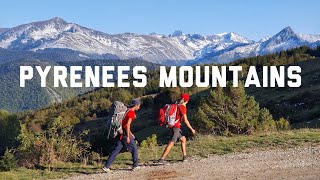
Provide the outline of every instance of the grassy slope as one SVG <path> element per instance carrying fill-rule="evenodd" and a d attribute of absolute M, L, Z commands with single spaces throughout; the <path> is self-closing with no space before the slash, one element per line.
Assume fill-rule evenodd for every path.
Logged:
<path fill-rule="evenodd" d="M 240 152 L 252 149 L 253 148 L 265 149 L 276 148 L 287 148 L 299 146 L 318 146 L 320 143 L 320 129 L 302 129 L 298 130 L 294 130 L 270 133 L 262 133 L 254 135 L 246 136 L 223 137 L 221 136 L 195 136 L 192 141 L 188 141 L 188 154 L 191 156 L 197 156 L 206 157 L 211 154 L 224 154 L 234 152 Z M 54 163 L 51 168 L 55 171 L 19 169 L 7 172 L 0 172 L 0 179 L 50 179 L 75 175 L 80 174 L 100 173 L 102 165 L 90 165 L 84 166 L 83 164 L 75 163 L 66 163 L 68 164 Z M 141 163 L 151 163 L 159 158 L 164 149 L 165 146 L 157 146 L 139 150 L 139 158 Z M 127 167 L 131 165 L 131 155 L 127 152 L 126 152 L 119 155 L 113 165 L 113 168 Z M 181 158 L 180 144 L 177 144 L 172 150 L 167 159 L 172 162 L 178 162 Z"/>
<path fill-rule="evenodd" d="M 298 117 L 312 119 L 308 117 L 313 111 L 318 112 L 319 105 L 317 100 L 319 89 L 320 91 L 318 77 L 320 77 L 319 70 L 320 60 L 310 60 L 310 61 L 299 63 L 302 68 L 302 87 L 293 89 L 287 88 L 276 88 L 272 89 L 262 88 L 248 88 L 247 90 L 250 95 L 254 95 L 257 100 L 264 106 L 270 107 L 273 114 L 278 110 L 284 114 L 280 116 L 291 115 Z M 195 137 L 193 141 L 189 142 L 189 154 L 204 156 L 215 153 L 221 154 L 241 151 L 255 147 L 261 148 L 284 147 L 282 148 L 297 146 L 315 144 L 319 145 L 320 134 L 320 130 L 294 130 L 278 133 L 260 134 L 249 136 L 222 137 L 210 136 Z M 11 177 L 26 177 L 26 179 L 39 178 L 53 178 L 80 173 L 93 173 L 98 171 L 99 166 L 88 166 L 84 167 L 80 164 L 57 164 L 56 167 L 60 167 L 58 171 L 51 172 L 38 170 L 34 170 L 18 169 L 20 170 L 4 173 L 0 173 L 0 180 L 3 176 L 7 179 Z M 159 142 L 165 142 L 167 129 L 158 126 L 154 116 L 157 116 L 150 110 L 143 110 L 138 113 L 138 118 L 133 127 L 133 131 L 140 141 L 155 133 L 159 136 Z M 140 150 L 140 154 L 144 154 L 140 158 L 142 162 L 147 162 L 159 158 L 164 148 L 163 145 L 155 148 L 146 150 Z M 104 119 L 97 119 L 79 125 L 77 128 L 88 128 L 94 131 L 94 133 L 101 134 L 104 129 Z M 126 166 L 127 163 L 131 163 L 130 156 L 128 153 L 124 153 L 119 156 L 114 167 L 119 167 Z M 180 147 L 176 146 L 168 158 L 174 161 L 180 159 Z M 300 107 L 301 113 L 293 111 L 297 102 L 302 100 L 308 104 L 307 108 Z M 198 99 L 209 91 L 203 91 L 192 96 L 193 99 Z M 192 114 L 192 110 L 197 104 L 189 104 L 188 114 Z M 281 105 L 275 108 L 271 108 L 277 103 Z M 309 98 L 304 98 L 305 95 Z M 303 93 L 308 93 L 307 95 Z"/>
<path fill-rule="evenodd" d="M 267 107 L 274 116 L 279 117 L 284 117 L 289 119 L 291 123 L 296 127 L 320 127 L 320 85 L 320 59 L 316 59 L 314 60 L 310 60 L 294 64 L 300 66 L 302 70 L 301 74 L 302 80 L 302 86 L 298 88 L 259 88 L 251 87 L 246 89 L 247 93 L 254 96 L 257 101 L 263 106 Z"/>

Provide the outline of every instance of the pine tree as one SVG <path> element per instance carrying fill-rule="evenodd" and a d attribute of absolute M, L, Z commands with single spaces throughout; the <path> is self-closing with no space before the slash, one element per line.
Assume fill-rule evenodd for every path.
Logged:
<path fill-rule="evenodd" d="M 210 95 L 203 100 L 194 116 L 195 121 L 196 125 L 202 132 L 220 134 L 227 134 L 231 133 L 236 134 L 250 134 L 257 130 L 270 130 L 274 129 L 274 121 L 271 115 L 268 110 L 264 108 L 260 111 L 259 105 L 252 96 L 246 95 L 244 87 L 243 82 L 240 81 L 238 87 L 233 87 L 231 82 L 228 83 L 226 88 L 217 87 L 210 92 Z"/>

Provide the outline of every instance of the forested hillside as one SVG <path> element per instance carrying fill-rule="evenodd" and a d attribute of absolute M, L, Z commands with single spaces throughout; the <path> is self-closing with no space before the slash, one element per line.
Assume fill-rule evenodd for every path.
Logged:
<path fill-rule="evenodd" d="M 240 80 L 240 87 L 234 88 L 229 81 L 227 88 L 200 88 L 196 87 L 186 88 L 159 88 L 159 71 L 147 71 L 148 83 L 145 88 L 99 88 L 86 93 L 40 109 L 16 114 L 11 114 L 5 111 L 1 111 L 0 123 L 3 130 L 1 136 L 4 147 L 16 148 L 15 152 L 7 150 L 4 159 L 10 159 L 10 154 L 14 153 L 17 165 L 25 167 L 33 167 L 50 165 L 53 161 L 72 162 L 83 161 L 83 157 L 92 158 L 97 157 L 97 151 L 107 155 L 113 141 L 106 141 L 105 118 L 108 114 L 108 110 L 114 100 L 118 100 L 128 104 L 132 98 L 141 98 L 143 105 L 137 116 L 137 120 L 132 129 L 142 147 L 148 146 L 148 143 L 156 141 L 161 144 L 166 141 L 167 128 L 160 127 L 157 121 L 157 114 L 160 107 L 167 103 L 175 102 L 179 97 L 181 93 L 189 93 L 191 97 L 188 107 L 188 116 L 192 124 L 196 127 L 197 131 L 203 134 L 210 134 L 232 136 L 239 134 L 255 134 L 261 132 L 272 132 L 285 130 L 296 125 L 295 123 L 320 118 L 318 111 L 319 107 L 318 98 L 319 84 L 317 80 L 319 76 L 317 66 L 319 49 L 311 49 L 303 47 L 292 50 L 262 57 L 256 62 L 252 59 L 243 59 L 236 62 L 243 67 L 254 64 L 258 66 L 269 65 L 271 59 L 279 65 L 290 63 L 285 59 L 291 59 L 302 67 L 303 87 L 292 89 L 288 88 L 260 89 L 256 90 L 251 88 L 245 89 Z M 12 72 L 3 67 L 0 72 Z M 69 153 L 65 153 L 69 148 L 73 149 Z M 310 99 L 304 98 L 307 92 Z M 96 61 L 98 65 L 104 61 Z M 269 58 L 270 61 L 262 61 Z M 184 131 L 188 137 L 188 131 Z M 151 136 L 156 133 L 157 137 Z M 149 136 L 148 140 L 143 142 Z"/>
<path fill-rule="evenodd" d="M 278 88 L 261 88 L 251 87 L 246 90 L 248 94 L 253 95 L 258 102 L 260 102 L 261 106 L 268 108 L 272 114 L 276 117 L 285 117 L 290 120 L 291 124 L 297 127 L 319 127 L 320 123 L 320 59 L 315 59 L 302 62 L 295 63 L 289 65 L 296 65 L 301 67 L 301 71 L 302 83 L 301 87 L 297 88 L 284 87 L 284 88 L 276 87 Z"/>
<path fill-rule="evenodd" d="M 20 66 L 48 66 L 64 66 L 68 67 L 73 65 L 84 66 L 117 66 L 121 65 L 128 66 L 143 65 L 147 67 L 150 71 L 156 69 L 157 69 L 158 65 L 144 61 L 140 60 L 90 60 L 74 62 L 56 62 L 44 60 L 25 60 L 21 61 L 18 61 L 0 64 L 0 76 L 1 74 L 0 83 L 0 109 L 4 109 L 13 112 L 21 112 L 21 111 L 37 109 L 56 103 L 62 102 L 62 101 L 73 97 L 77 95 L 82 94 L 88 91 L 93 90 L 93 88 L 65 88 L 61 87 L 55 88 L 53 86 L 53 71 L 51 70 L 47 78 L 47 87 L 43 88 L 40 85 L 40 77 L 35 68 L 34 69 L 34 79 L 26 81 L 26 87 L 22 88 L 21 89 L 19 80 L 20 72 Z M 117 73 L 115 70 L 115 74 Z M 69 80 L 69 74 L 68 77 Z"/>
<path fill-rule="evenodd" d="M 250 95 L 254 96 L 261 106 L 269 109 L 272 115 L 277 118 L 283 117 L 287 118 L 294 127 L 319 127 L 320 123 L 319 119 L 320 117 L 320 106 L 319 102 L 320 98 L 320 55 L 320 47 L 313 49 L 306 47 L 300 47 L 294 49 L 278 53 L 235 61 L 230 65 L 241 65 L 243 69 L 247 69 L 251 66 L 256 66 L 258 71 L 262 71 L 262 66 L 266 66 L 293 65 L 301 67 L 301 76 L 302 80 L 301 87 L 297 88 L 284 87 L 268 88 L 257 88 L 253 86 L 246 89 L 246 92 Z M 259 76 L 261 81 L 263 76 Z"/>
<path fill-rule="evenodd" d="M 20 88 L 20 66 L 26 65 L 31 66 L 53 66 L 58 64 L 53 62 L 36 60 L 32 60 L 30 61 L 25 61 L 13 63 L 8 63 L 0 65 L 0 72 L 1 76 L 0 81 L 0 108 L 15 112 L 23 111 L 33 109 L 37 109 L 51 104 L 57 102 L 62 102 L 62 100 L 67 99 L 76 95 L 82 93 L 86 91 L 85 89 L 75 88 L 53 88 L 53 73 L 49 72 L 47 79 L 47 87 L 43 88 L 40 85 L 40 76 L 34 71 L 34 78 L 31 80 L 26 82 L 26 87 Z"/>

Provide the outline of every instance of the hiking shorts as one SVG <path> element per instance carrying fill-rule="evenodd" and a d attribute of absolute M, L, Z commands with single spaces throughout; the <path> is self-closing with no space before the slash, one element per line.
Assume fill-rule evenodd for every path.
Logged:
<path fill-rule="evenodd" d="M 180 128 L 171 128 L 171 129 L 172 134 L 171 141 L 175 143 L 176 142 L 179 140 L 180 140 L 181 137 L 183 137 L 182 132 Z"/>

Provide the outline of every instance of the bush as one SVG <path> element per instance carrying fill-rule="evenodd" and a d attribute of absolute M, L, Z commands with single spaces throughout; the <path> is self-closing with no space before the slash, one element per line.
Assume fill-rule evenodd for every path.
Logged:
<path fill-rule="evenodd" d="M 257 127 L 258 130 L 268 132 L 268 131 L 272 131 L 276 130 L 276 123 L 273 118 L 268 109 L 264 108 L 262 108 L 259 113 L 259 123 Z"/>
<path fill-rule="evenodd" d="M 158 156 L 158 151 L 157 136 L 154 134 L 153 134 L 145 140 L 142 141 L 140 145 L 140 154 L 143 154 L 143 156 L 153 158 L 151 159 L 156 159 L 160 158 Z"/>
<path fill-rule="evenodd" d="M 23 126 L 22 133 L 19 137 L 21 144 L 18 148 L 18 152 L 17 153 L 19 161 L 19 165 L 24 167 L 31 168 L 37 166 L 41 166 L 48 165 L 55 161 L 68 162 L 80 162 L 84 156 L 88 153 L 88 149 L 90 148 L 90 144 L 82 140 L 82 137 L 88 134 L 88 131 L 85 131 L 78 135 L 73 135 L 73 126 L 67 126 L 63 122 L 61 118 L 55 118 L 49 125 L 45 131 L 40 132 L 36 133 L 30 132 Z"/>
<path fill-rule="evenodd" d="M 97 165 L 101 165 L 103 164 L 102 161 L 102 155 L 96 152 L 92 151 L 89 155 L 89 164 L 97 166 Z"/>
<path fill-rule="evenodd" d="M 16 152 L 13 149 L 9 150 L 8 149 L 6 150 L 4 155 L 0 161 L 0 171 L 9 171 L 13 169 L 17 168 L 17 160 L 14 154 Z"/>
<path fill-rule="evenodd" d="M 118 90 L 112 93 L 112 98 L 111 98 L 113 102 L 116 101 L 120 101 L 126 104 L 129 104 L 131 101 L 133 97 L 130 93 L 130 92 L 124 89 L 119 88 Z"/>
<path fill-rule="evenodd" d="M 268 131 L 272 131 L 276 129 L 275 121 L 273 119 L 268 109 L 264 108 L 260 109 L 259 104 L 255 99 L 251 96 L 246 95 L 243 83 L 240 81 L 238 87 L 233 87 L 232 83 L 229 81 L 226 88 L 218 87 L 211 90 L 210 95 L 206 97 L 201 101 L 199 106 L 196 112 L 192 117 L 193 121 L 199 132 L 205 133 L 226 135 L 239 134 L 250 134 L 258 130 Z"/>
<path fill-rule="evenodd" d="M 155 109 L 159 109 L 159 108 L 164 106 L 165 104 L 169 104 L 173 103 L 179 99 L 181 94 L 181 90 L 178 88 L 168 88 L 166 89 L 165 89 L 155 96 L 154 101 Z"/>
<path fill-rule="evenodd" d="M 152 134 L 152 136 L 147 138 L 147 139 L 142 141 L 140 145 L 141 148 L 144 149 L 153 148 L 157 147 L 157 138 L 156 134 Z"/>
<path fill-rule="evenodd" d="M 276 126 L 277 130 L 286 130 L 290 129 L 289 121 L 283 118 L 281 118 L 277 121 L 276 122 Z"/>
<path fill-rule="evenodd" d="M 9 149 L 14 148 L 15 148 L 18 146 L 18 142 L 16 139 L 16 138 L 20 133 L 20 123 L 18 119 L 17 115 L 9 113 L 9 112 L 4 110 L 0 110 L 0 156 L 4 155 L 4 153 L 8 147 Z"/>

